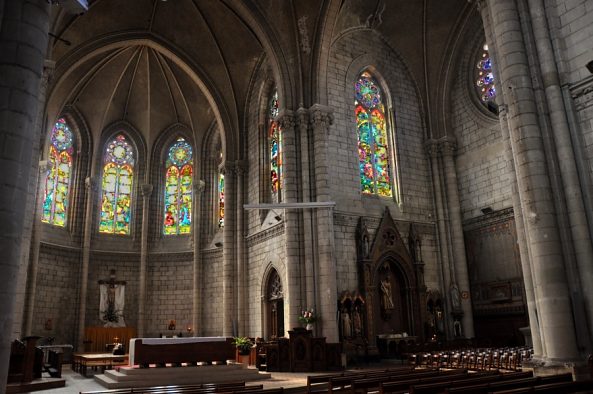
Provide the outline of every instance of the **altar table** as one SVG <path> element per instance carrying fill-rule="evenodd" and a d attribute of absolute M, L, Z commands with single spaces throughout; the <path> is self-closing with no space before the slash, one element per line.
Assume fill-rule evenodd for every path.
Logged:
<path fill-rule="evenodd" d="M 215 361 L 220 362 L 235 358 L 235 348 L 232 337 L 183 337 L 181 338 L 135 338 L 131 339 L 129 345 L 130 365 L 138 365 L 146 367 L 150 364 L 164 365 L 168 363 L 177 364 L 185 363 L 194 364 L 201 362 L 211 362 Z"/>
<path fill-rule="evenodd" d="M 103 370 L 110 369 L 114 366 L 124 365 L 128 365 L 129 354 L 121 355 L 114 355 L 111 353 L 73 353 L 73 370 L 78 372 L 86 377 L 86 372 L 88 367 L 101 367 Z"/>

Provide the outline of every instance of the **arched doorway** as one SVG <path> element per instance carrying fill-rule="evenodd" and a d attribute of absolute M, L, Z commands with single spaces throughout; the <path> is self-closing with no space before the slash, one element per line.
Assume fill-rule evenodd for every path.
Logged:
<path fill-rule="evenodd" d="M 283 293 L 281 278 L 276 270 L 272 269 L 269 275 L 266 287 L 265 304 L 265 316 L 264 320 L 266 323 L 266 336 L 269 339 L 273 339 L 284 336 L 284 316 Z"/>

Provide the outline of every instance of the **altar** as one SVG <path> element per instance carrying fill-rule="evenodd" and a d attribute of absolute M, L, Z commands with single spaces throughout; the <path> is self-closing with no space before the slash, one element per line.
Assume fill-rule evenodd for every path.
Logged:
<path fill-rule="evenodd" d="M 129 344 L 129 357 L 130 365 L 139 365 L 142 367 L 147 367 L 151 364 L 164 365 L 169 363 L 176 364 L 186 363 L 191 365 L 195 365 L 199 362 L 203 362 L 207 363 L 218 362 L 226 364 L 226 360 L 233 360 L 235 357 L 235 348 L 232 337 L 182 337 L 180 338 L 131 338 Z"/>

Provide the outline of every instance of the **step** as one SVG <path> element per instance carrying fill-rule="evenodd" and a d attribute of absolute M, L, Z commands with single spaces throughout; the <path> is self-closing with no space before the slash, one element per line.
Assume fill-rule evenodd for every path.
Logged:
<path fill-rule="evenodd" d="M 243 366 L 227 365 L 229 366 L 215 366 L 215 368 L 208 368 L 213 366 L 191 367 L 182 367 L 148 368 L 143 369 L 126 367 L 119 370 L 106 370 L 104 374 L 99 374 L 94 376 L 95 381 L 107 388 L 111 389 L 116 388 L 158 386 L 176 384 L 187 384 L 218 383 L 240 381 L 257 381 L 271 378 L 271 374 L 266 372 L 261 372 L 254 368 L 247 368 Z"/>

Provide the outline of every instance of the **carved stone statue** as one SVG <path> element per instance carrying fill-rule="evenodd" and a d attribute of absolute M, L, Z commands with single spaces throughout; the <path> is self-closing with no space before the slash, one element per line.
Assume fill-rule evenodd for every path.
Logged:
<path fill-rule="evenodd" d="M 342 334 L 343 338 L 347 338 L 352 337 L 352 322 L 350 316 L 347 309 L 343 308 L 341 312 L 341 322 Z"/>
<path fill-rule="evenodd" d="M 362 319 L 360 311 L 358 306 L 356 306 L 352 314 L 353 326 L 354 335 L 357 336 L 361 336 L 362 334 Z"/>
<path fill-rule="evenodd" d="M 380 284 L 382 305 L 383 309 L 387 310 L 394 309 L 394 305 L 392 297 L 391 281 L 390 283 L 389 277 L 386 278 L 380 281 Z"/>

